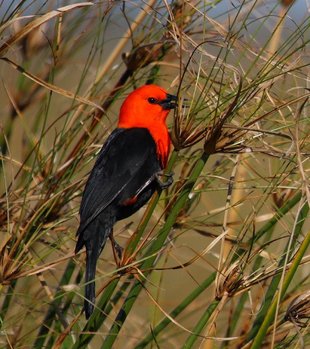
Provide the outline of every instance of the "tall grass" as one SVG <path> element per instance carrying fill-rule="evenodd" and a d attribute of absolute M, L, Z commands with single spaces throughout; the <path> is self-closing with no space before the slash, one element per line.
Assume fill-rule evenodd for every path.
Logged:
<path fill-rule="evenodd" d="M 1 92 L 0 153 L 0 259 L 0 347 L 7 348 L 281 348 L 305 348 L 309 343 L 309 202 L 309 58 L 310 20 L 305 5 L 297 1 L 278 2 L 242 1 L 233 4 L 225 1 L 150 1 L 97 2 L 23 1 L 1 2 L 0 46 Z M 160 194 L 155 194 L 147 206 L 138 213 L 116 225 L 114 233 L 118 241 L 125 249 L 121 260 L 115 261 L 108 243 L 97 266 L 97 294 L 95 311 L 87 322 L 82 311 L 85 254 L 74 255 L 79 203 L 87 175 L 102 144 L 115 126 L 120 104 L 131 90 L 146 83 L 157 83 L 180 97 L 179 107 L 169 119 L 173 148 L 167 170 L 174 173 L 174 185 Z M 305 6 L 305 17 L 294 20 L 295 6 Z M 185 97 L 189 106 L 181 108 Z"/>

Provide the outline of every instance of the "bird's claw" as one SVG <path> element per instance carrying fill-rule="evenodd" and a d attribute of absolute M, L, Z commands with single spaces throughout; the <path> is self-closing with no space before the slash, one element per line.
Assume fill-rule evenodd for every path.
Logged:
<path fill-rule="evenodd" d="M 123 259 L 122 258 L 123 252 L 123 248 L 118 244 L 114 238 L 115 237 L 110 236 L 110 238 L 112 245 L 114 255 L 118 257 L 119 260 Z"/>
<path fill-rule="evenodd" d="M 115 241 L 115 243 L 114 247 L 116 252 L 119 259 L 120 261 L 122 258 L 123 252 L 123 248 L 117 243 Z"/>
<path fill-rule="evenodd" d="M 174 173 L 173 172 L 167 173 L 159 172 L 155 175 L 156 179 L 156 180 L 161 190 L 168 188 L 173 182 L 173 177 Z M 168 179 L 164 182 L 163 183 L 160 179 L 160 177 L 164 177 Z"/>

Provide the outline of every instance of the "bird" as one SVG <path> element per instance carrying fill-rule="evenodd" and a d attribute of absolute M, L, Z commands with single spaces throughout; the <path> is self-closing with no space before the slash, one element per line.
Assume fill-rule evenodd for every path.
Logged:
<path fill-rule="evenodd" d="M 140 87 L 131 92 L 124 101 L 120 108 L 118 124 L 109 136 L 100 151 L 85 186 L 80 206 L 80 223 L 76 234 L 77 238 L 75 253 L 78 253 L 85 245 L 86 251 L 86 263 L 84 308 L 86 320 L 90 317 L 93 312 L 95 303 L 95 277 L 97 261 L 108 239 L 114 244 L 113 227 L 116 222 L 132 215 L 148 202 L 155 191 L 159 192 L 173 182 L 172 174 L 164 184 L 160 179 L 162 172 L 166 167 L 171 145 L 171 142 L 166 122 L 169 111 L 177 107 L 177 97 L 168 93 L 164 88 L 153 84 L 148 84 Z"/>

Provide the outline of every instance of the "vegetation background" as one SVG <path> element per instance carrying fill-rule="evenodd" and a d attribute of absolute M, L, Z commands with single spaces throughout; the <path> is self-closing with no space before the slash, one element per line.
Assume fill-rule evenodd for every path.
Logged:
<path fill-rule="evenodd" d="M 27 0 L 21 1 L 1 1 L 0 6 L 0 98 L 1 102 L 0 121 L 0 348 L 305 348 L 310 345 L 309 325 L 310 307 L 309 276 L 309 169 L 310 144 L 309 129 L 309 68 L 310 10 L 308 1 L 264 1 L 260 0 L 210 1 L 97 1 L 92 2 Z M 102 144 L 116 124 L 120 104 L 131 90 L 146 83 L 157 83 L 180 97 L 180 106 L 168 120 L 174 146 L 166 172 L 174 171 L 174 184 L 159 197 L 155 195 L 147 207 L 129 219 L 115 225 L 115 237 L 125 249 L 122 261 L 115 261 L 108 243 L 97 268 L 97 300 L 95 312 L 87 323 L 82 312 L 85 254 L 74 255 L 79 203 L 87 175 Z M 185 97 L 189 107 L 181 108 Z"/>

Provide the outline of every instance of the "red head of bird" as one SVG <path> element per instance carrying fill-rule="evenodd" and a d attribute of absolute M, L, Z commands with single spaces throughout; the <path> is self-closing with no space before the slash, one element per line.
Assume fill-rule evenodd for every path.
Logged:
<path fill-rule="evenodd" d="M 165 168 L 170 148 L 170 139 L 167 127 L 165 122 L 170 110 L 176 108 L 176 97 L 169 94 L 161 87 L 154 85 L 145 85 L 131 92 L 122 104 L 120 111 L 118 127 L 121 128 L 131 128 L 136 127 L 147 128 L 155 141 L 157 148 L 157 153 L 163 167 Z"/>

